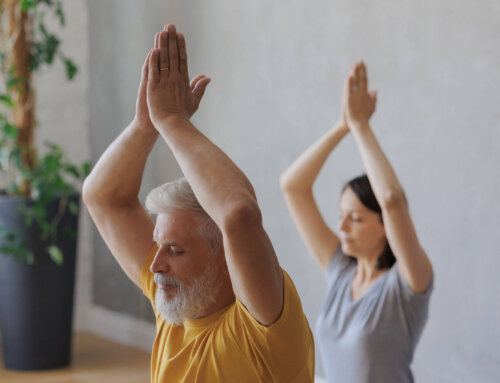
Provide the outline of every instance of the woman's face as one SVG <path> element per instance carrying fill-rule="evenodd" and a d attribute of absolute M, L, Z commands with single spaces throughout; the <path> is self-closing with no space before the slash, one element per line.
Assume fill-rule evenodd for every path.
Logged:
<path fill-rule="evenodd" d="M 362 257 L 377 258 L 385 247 L 386 237 L 384 227 L 377 213 L 364 206 L 350 187 L 347 187 L 343 193 L 340 200 L 338 230 L 343 252 L 348 255 L 356 257 Z"/>

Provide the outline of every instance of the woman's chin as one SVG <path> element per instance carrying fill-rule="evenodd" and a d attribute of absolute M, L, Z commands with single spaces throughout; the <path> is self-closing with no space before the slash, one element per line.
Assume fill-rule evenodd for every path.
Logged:
<path fill-rule="evenodd" d="M 354 250 L 351 244 L 343 242 L 342 241 L 341 246 L 342 252 L 346 255 L 353 257 L 356 257 Z"/>

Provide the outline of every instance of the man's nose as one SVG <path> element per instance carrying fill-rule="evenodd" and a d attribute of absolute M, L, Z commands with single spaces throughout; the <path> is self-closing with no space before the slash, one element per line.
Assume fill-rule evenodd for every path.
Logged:
<path fill-rule="evenodd" d="M 150 267 L 150 271 L 153 273 L 164 272 L 164 273 L 169 271 L 169 267 L 168 262 L 165 255 L 163 253 L 162 255 L 161 247 L 157 252 L 153 261 Z"/>

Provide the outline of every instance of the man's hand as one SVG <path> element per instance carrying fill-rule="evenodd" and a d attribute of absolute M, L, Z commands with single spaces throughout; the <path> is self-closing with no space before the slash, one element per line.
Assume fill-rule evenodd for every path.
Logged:
<path fill-rule="evenodd" d="M 188 71 L 186 45 L 184 37 L 181 33 L 177 33 L 174 25 L 167 25 L 164 31 L 157 34 L 156 38 L 158 45 L 149 56 L 149 73 L 147 85 L 147 103 L 151 119 L 155 125 L 165 119 L 173 118 L 189 119 L 196 111 L 210 79 L 203 75 L 196 76 L 190 84 Z"/>
<path fill-rule="evenodd" d="M 351 72 L 346 81 L 343 93 L 343 114 L 348 126 L 350 130 L 357 129 L 361 129 L 367 127 L 370 118 L 375 111 L 376 101 L 376 91 L 368 91 L 368 84 L 366 70 L 365 66 L 363 62 L 357 62 L 351 70 Z"/>
<path fill-rule="evenodd" d="M 150 51 L 147 56 L 144 64 L 142 68 L 142 75 L 136 105 L 136 112 L 134 118 L 133 123 L 140 128 L 145 131 L 156 132 L 153 124 L 150 118 L 149 113 L 147 102 L 147 90 L 149 66 L 149 61 L 152 51 Z"/>

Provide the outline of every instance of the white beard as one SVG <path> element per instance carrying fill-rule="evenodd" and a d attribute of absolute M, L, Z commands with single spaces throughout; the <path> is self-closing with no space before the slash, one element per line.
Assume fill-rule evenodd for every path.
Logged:
<path fill-rule="evenodd" d="M 155 274 L 154 279 L 156 283 L 176 286 L 177 291 L 174 298 L 169 299 L 165 291 L 158 288 L 155 297 L 155 302 L 156 310 L 165 321 L 177 325 L 182 325 L 185 319 L 193 319 L 201 317 L 210 305 L 216 302 L 216 298 L 220 290 L 222 283 L 219 279 L 219 272 L 215 262 L 210 262 L 204 271 L 199 277 L 195 279 L 186 287 L 179 281 L 173 278 L 165 277 L 159 273 Z"/>

